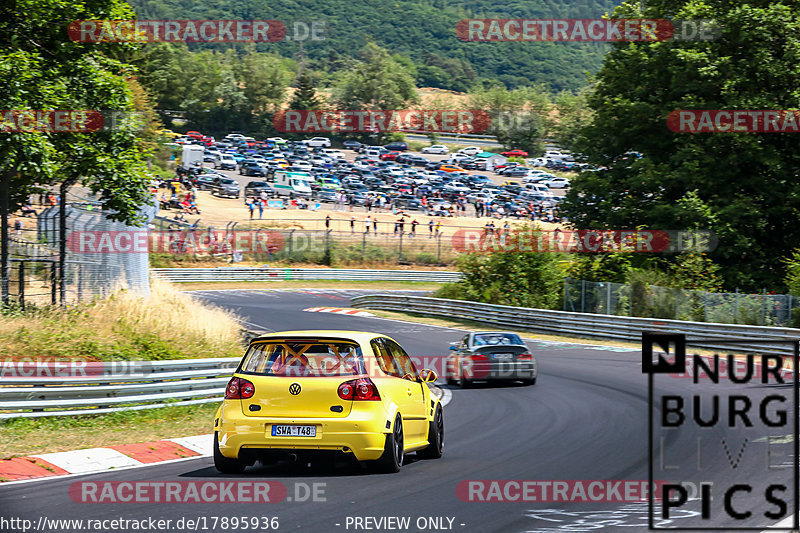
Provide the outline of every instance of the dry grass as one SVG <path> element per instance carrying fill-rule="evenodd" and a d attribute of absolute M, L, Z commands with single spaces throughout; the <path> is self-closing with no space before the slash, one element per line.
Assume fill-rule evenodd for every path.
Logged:
<path fill-rule="evenodd" d="M 233 314 L 198 301 L 176 289 L 166 282 L 153 281 L 149 297 L 142 297 L 127 291 L 117 291 L 109 298 L 64 309 L 46 307 L 0 316 L 0 358 L 7 360 L 36 358 L 79 359 L 100 361 L 119 358 L 149 360 L 233 356 L 241 355 L 239 327 Z"/>

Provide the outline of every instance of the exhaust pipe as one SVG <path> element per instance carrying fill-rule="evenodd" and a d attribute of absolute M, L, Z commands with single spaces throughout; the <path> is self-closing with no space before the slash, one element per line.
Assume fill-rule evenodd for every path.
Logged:
<path fill-rule="evenodd" d="M 293 462 L 297 462 L 298 458 L 297 454 L 293 453 L 290 453 L 289 456 L 290 461 Z"/>

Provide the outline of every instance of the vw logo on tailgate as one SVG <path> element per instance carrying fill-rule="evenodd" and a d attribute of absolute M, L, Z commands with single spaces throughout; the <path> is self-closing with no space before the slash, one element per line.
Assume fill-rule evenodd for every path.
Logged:
<path fill-rule="evenodd" d="M 296 395 L 300 394 L 301 390 L 301 386 L 300 384 L 295 382 L 296 383 L 292 383 L 289 387 L 289 391 L 291 395 Z"/>

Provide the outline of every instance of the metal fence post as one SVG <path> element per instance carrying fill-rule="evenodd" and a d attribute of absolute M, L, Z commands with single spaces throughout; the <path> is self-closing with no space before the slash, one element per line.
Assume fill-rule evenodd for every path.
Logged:
<path fill-rule="evenodd" d="M 708 291 L 705 291 L 704 293 L 703 310 L 704 314 L 703 315 L 703 321 L 706 322 L 708 321 L 707 307 L 708 303 Z"/>
<path fill-rule="evenodd" d="M 293 251 L 293 237 L 295 230 L 296 229 L 292 229 L 291 231 L 290 229 L 289 242 L 288 258 L 291 262 L 292 259 Z"/>
<path fill-rule="evenodd" d="M 788 327 L 792 327 L 792 316 L 793 312 L 792 305 L 793 305 L 792 298 L 792 294 L 788 294 L 787 316 L 787 321 L 786 326 Z"/>
<path fill-rule="evenodd" d="M 736 324 L 738 323 L 738 319 L 739 297 L 739 290 L 737 286 L 735 293 L 735 304 L 734 315 L 734 319 L 733 323 Z"/>
<path fill-rule="evenodd" d="M 607 299 L 606 314 L 610 315 L 612 314 L 611 309 L 611 282 L 607 282 Z"/>
<path fill-rule="evenodd" d="M 763 326 L 765 325 L 766 311 L 766 298 L 767 300 L 766 288 L 762 289 L 763 296 L 762 297 L 762 304 L 761 325 Z"/>
<path fill-rule="evenodd" d="M 399 238 L 398 251 L 398 263 L 399 265 L 402 261 L 402 252 L 403 236 L 403 232 L 400 232 Z"/>
<path fill-rule="evenodd" d="M 25 294 L 24 296 L 25 288 L 25 261 L 21 261 L 19 265 L 19 269 L 18 284 L 19 300 L 20 306 L 23 311 L 25 310 Z"/>
<path fill-rule="evenodd" d="M 366 233 L 362 233 L 362 261 L 366 261 Z"/>
<path fill-rule="evenodd" d="M 57 272 L 58 266 L 57 262 L 51 262 L 51 273 L 50 277 L 51 287 L 51 305 L 56 307 L 57 301 L 57 288 L 58 290 L 57 281 Z"/>
<path fill-rule="evenodd" d="M 562 310 L 567 311 L 567 297 L 568 285 L 569 278 L 565 277 L 564 281 L 563 296 Z"/>
<path fill-rule="evenodd" d="M 585 296 L 586 284 L 586 280 L 581 280 L 581 313 L 585 312 Z"/>
<path fill-rule="evenodd" d="M 437 263 L 441 264 L 441 233 L 437 238 Z"/>

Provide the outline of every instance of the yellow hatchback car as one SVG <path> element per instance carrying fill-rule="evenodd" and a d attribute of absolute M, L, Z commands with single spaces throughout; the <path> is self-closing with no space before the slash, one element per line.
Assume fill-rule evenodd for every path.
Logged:
<path fill-rule="evenodd" d="M 214 465 L 221 473 L 239 473 L 258 460 L 264 462 L 323 454 L 346 454 L 383 472 L 398 472 L 406 454 L 412 452 L 423 458 L 438 458 L 442 456 L 444 433 L 443 410 L 438 398 L 432 394 L 427 384 L 439 378 L 431 369 L 417 371 L 411 359 L 397 342 L 386 336 L 368 332 L 314 331 L 277 332 L 253 339 L 227 387 L 224 399 L 216 414 L 214 424 Z"/>

